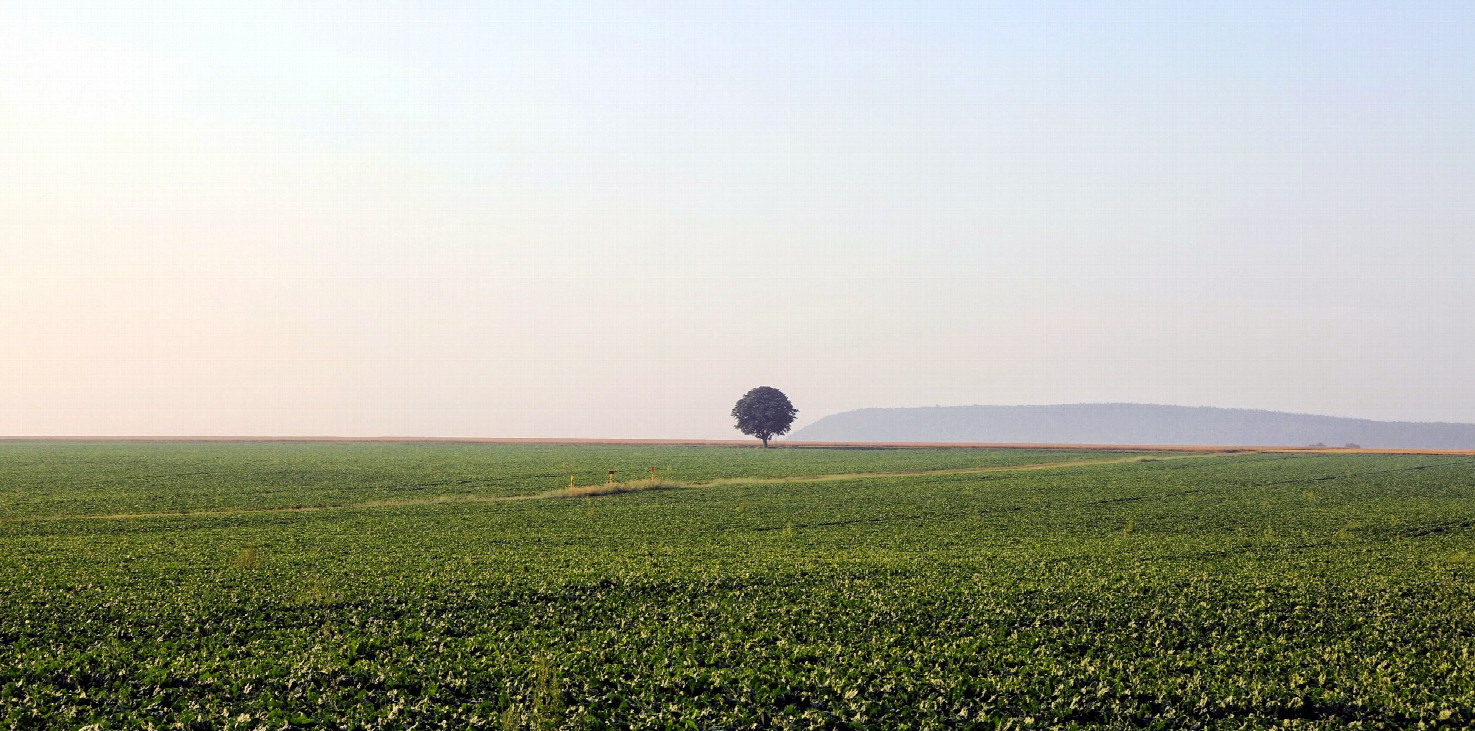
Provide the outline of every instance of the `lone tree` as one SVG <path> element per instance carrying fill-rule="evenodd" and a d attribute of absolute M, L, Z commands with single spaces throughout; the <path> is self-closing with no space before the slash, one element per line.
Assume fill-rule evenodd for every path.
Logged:
<path fill-rule="evenodd" d="M 749 390 L 733 407 L 731 414 L 736 420 L 735 428 L 745 434 L 761 439 L 765 448 L 772 437 L 782 435 L 788 432 L 798 412 L 793 406 L 785 394 L 778 389 L 767 386 L 762 386 Z"/>

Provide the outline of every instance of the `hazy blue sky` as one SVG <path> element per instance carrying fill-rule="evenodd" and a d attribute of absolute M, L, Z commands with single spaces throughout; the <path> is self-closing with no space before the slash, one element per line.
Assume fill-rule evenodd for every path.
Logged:
<path fill-rule="evenodd" d="M 1475 422 L 1475 3 L 666 4 L 536 3 L 486 10 L 481 3 L 60 3 L 0 2 L 0 434 L 287 434 L 543 436 L 735 436 L 726 411 L 747 388 L 766 383 L 786 390 L 807 422 L 834 411 L 869 406 L 1127 401 L 1278 409 L 1377 418 Z"/>

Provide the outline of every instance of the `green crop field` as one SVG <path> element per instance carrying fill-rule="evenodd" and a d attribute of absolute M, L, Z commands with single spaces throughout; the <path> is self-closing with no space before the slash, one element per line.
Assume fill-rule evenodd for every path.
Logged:
<path fill-rule="evenodd" d="M 1475 457 L 1338 454 L 1169 454 L 980 450 L 863 450 L 398 444 L 0 443 L 0 728 L 496 728 L 1451 728 L 1475 726 Z M 603 482 L 610 468 L 632 491 L 572 498 L 559 488 Z M 655 490 L 637 482 L 657 467 Z"/>

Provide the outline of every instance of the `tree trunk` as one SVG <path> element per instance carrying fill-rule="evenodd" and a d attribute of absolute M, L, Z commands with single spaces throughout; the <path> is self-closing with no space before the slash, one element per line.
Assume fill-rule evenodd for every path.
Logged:
<path fill-rule="evenodd" d="M 762 441 L 762 444 L 763 448 L 768 448 L 768 437 L 761 437 Z"/>

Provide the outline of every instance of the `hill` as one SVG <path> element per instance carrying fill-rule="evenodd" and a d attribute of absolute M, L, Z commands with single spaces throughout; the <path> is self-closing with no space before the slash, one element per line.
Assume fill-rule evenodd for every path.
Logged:
<path fill-rule="evenodd" d="M 1077 404 L 1038 406 L 976 406 L 860 409 L 827 416 L 791 435 L 790 439 L 802 441 L 1050 443 L 1149 445 L 1303 446 L 1319 444 L 1338 447 L 1353 444 L 1367 448 L 1475 449 L 1475 424 L 1391 422 L 1259 410 L 1132 404 Z"/>

